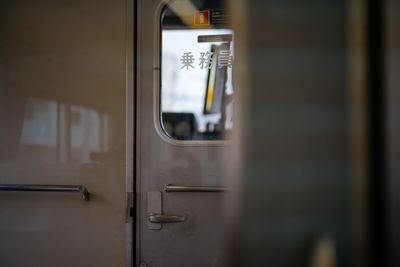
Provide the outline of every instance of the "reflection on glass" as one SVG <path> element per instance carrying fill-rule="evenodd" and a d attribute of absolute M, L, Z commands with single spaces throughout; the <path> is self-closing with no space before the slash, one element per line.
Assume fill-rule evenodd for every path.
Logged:
<path fill-rule="evenodd" d="M 100 153 L 109 151 L 109 135 L 108 114 L 91 108 L 81 106 L 62 103 L 52 100 L 36 98 L 28 98 L 26 102 L 25 114 L 22 126 L 22 131 L 20 143 L 19 161 L 32 161 L 32 159 L 48 162 L 75 162 L 79 163 L 86 162 L 92 162 Z"/>
<path fill-rule="evenodd" d="M 104 134 L 104 130 L 101 126 L 102 122 L 102 118 L 100 113 L 93 109 L 89 109 L 84 107 L 73 105 L 71 108 L 71 160 L 79 162 L 86 162 L 90 160 L 90 152 L 100 152 L 104 148 L 102 136 Z"/>
<path fill-rule="evenodd" d="M 23 120 L 19 155 L 20 159 L 26 161 L 39 160 L 47 162 L 55 162 L 57 158 L 57 101 L 37 98 L 28 98 L 26 101 L 24 122 Z"/>
<path fill-rule="evenodd" d="M 176 15 L 172 9 L 166 8 L 162 14 L 161 78 L 161 116 L 162 126 L 167 135 L 174 139 L 185 140 L 217 140 L 226 139 L 227 134 L 232 130 L 233 124 L 232 114 L 233 110 L 232 66 L 234 57 L 233 48 L 233 31 L 226 26 L 226 21 L 220 19 L 224 13 L 220 10 L 208 9 L 206 11 L 196 10 L 192 16 L 186 13 L 186 19 L 182 19 L 185 14 Z M 193 23 L 189 26 L 190 18 L 193 18 Z"/>

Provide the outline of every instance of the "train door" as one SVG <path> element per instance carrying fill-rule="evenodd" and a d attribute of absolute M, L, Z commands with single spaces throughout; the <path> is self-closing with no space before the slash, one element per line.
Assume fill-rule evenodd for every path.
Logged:
<path fill-rule="evenodd" d="M 166 2 L 157 0 L 147 1 L 139 1 L 138 12 L 138 54 L 137 161 L 138 223 L 137 248 L 138 262 L 143 266 L 219 266 L 225 263 L 224 252 L 225 245 L 223 200 L 229 193 L 223 178 L 222 158 L 228 147 L 228 138 L 233 126 L 232 118 L 234 89 L 232 87 L 232 73 L 234 54 L 234 35 L 229 25 L 229 15 L 222 1 L 197 1 L 181 0 Z"/>
<path fill-rule="evenodd" d="M 125 182 L 125 100 L 126 0 L 48 1 L 2 0 L 0 4 L 0 266 L 123 266 L 130 255 L 129 246 L 130 238 L 126 235 Z"/>

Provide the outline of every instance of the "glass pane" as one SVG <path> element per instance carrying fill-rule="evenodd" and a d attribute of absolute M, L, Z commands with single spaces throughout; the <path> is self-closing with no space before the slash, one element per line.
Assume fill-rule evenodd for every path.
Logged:
<path fill-rule="evenodd" d="M 161 18 L 161 101 L 161 118 L 162 128 L 169 137 L 180 140 L 221 140 L 226 139 L 233 126 L 233 102 L 232 71 L 234 58 L 233 43 L 233 32 L 228 26 L 228 15 L 220 5 L 196 7 L 196 5 L 188 1 L 178 1 L 164 8 Z"/>

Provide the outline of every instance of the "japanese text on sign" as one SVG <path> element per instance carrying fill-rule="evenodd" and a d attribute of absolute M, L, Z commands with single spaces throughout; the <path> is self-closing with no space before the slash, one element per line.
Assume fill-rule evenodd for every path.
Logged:
<path fill-rule="evenodd" d="M 232 68 L 233 56 L 230 50 L 221 50 L 214 56 L 215 53 L 207 51 L 208 52 L 201 52 L 199 55 L 197 67 L 198 65 L 202 69 L 211 69 L 212 63 L 216 63 L 219 68 L 226 67 Z M 191 69 L 195 69 L 196 65 L 196 59 L 192 52 L 184 52 L 181 57 L 180 62 L 181 60 L 181 69 L 185 69 L 187 70 Z M 216 62 L 213 61 L 216 60 Z"/>

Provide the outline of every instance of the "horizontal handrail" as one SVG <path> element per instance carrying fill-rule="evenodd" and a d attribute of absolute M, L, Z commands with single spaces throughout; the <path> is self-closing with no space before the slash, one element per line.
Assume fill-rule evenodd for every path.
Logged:
<path fill-rule="evenodd" d="M 168 192 L 224 192 L 229 191 L 229 188 L 225 187 L 215 186 L 188 186 L 178 185 L 168 184 L 166 185 L 165 186 L 165 191 Z"/>
<path fill-rule="evenodd" d="M 19 191 L 42 192 L 76 192 L 81 193 L 83 200 L 88 201 L 90 200 L 90 194 L 88 190 L 85 186 L 81 185 L 44 185 L 24 184 L 0 184 L 0 191 Z"/>

